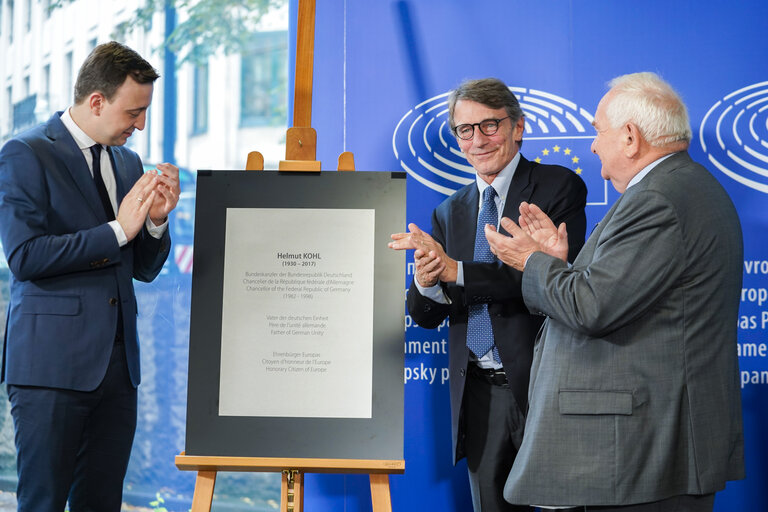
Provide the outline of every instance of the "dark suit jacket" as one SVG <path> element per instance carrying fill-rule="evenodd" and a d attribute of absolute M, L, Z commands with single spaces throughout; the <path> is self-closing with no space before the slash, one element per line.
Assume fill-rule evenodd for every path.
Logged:
<path fill-rule="evenodd" d="M 742 237 L 738 216 L 726 192 L 712 175 L 683 152 L 669 157 L 623 194 L 593 232 L 571 267 L 543 253 L 534 253 L 528 262 L 522 279 L 526 305 L 549 316 L 540 333 L 531 373 L 530 404 L 524 438 L 505 488 L 504 497 L 512 503 L 555 505 L 624 505 L 651 502 L 677 495 L 714 493 L 724 487 L 726 480 L 744 478 L 743 444 L 736 334 L 743 265 Z"/>
<path fill-rule="evenodd" d="M 0 152 L 0 235 L 11 272 L 11 291 L 5 338 L 2 377 L 7 383 L 87 391 L 95 389 L 105 375 L 115 339 L 119 298 L 123 316 L 125 348 L 132 384 L 139 385 L 140 377 L 136 322 L 137 307 L 132 280 L 150 281 L 158 274 L 169 252 L 170 240 L 167 230 L 162 239 L 155 239 L 144 229 L 130 242 L 121 248 L 107 220 L 89 169 L 81 151 L 61 121 L 59 112 L 47 122 L 7 142 Z M 118 205 L 143 172 L 140 158 L 132 151 L 122 147 L 112 147 L 113 163 L 116 176 Z"/>
<path fill-rule="evenodd" d="M 466 372 L 469 356 L 466 341 L 468 306 L 472 304 L 488 304 L 496 344 L 510 385 L 522 410 L 526 407 L 528 382 L 534 339 L 544 317 L 531 315 L 522 300 L 520 272 L 498 262 L 492 263 L 472 262 L 480 197 L 476 183 L 472 183 L 461 189 L 438 206 L 432 215 L 432 235 L 444 248 L 449 257 L 463 262 L 464 276 L 464 288 L 452 284 L 442 284 L 452 304 L 441 304 L 424 297 L 412 282 L 407 296 L 408 312 L 418 325 L 427 328 L 437 327 L 446 317 L 450 317 L 449 350 L 450 389 L 454 462 L 464 457 L 460 422 Z M 582 180 L 571 171 L 561 166 L 543 165 L 528 161 L 522 156 L 510 184 L 502 215 L 517 221 L 519 204 L 524 201 L 538 205 L 557 223 L 567 223 L 571 260 L 583 244 L 586 225 L 584 209 L 586 201 L 586 188 Z"/>

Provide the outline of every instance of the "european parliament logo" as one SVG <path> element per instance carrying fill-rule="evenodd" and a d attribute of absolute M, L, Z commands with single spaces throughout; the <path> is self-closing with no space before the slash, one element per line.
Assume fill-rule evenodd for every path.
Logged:
<path fill-rule="evenodd" d="M 703 118 L 699 132 L 701 146 L 713 166 L 732 179 L 757 191 L 768 193 L 768 81 L 747 86 L 730 93 L 714 104 Z"/>
<path fill-rule="evenodd" d="M 573 102 L 559 96 L 539 90 L 510 86 L 511 91 L 517 96 L 526 118 L 522 152 L 527 159 L 543 163 L 562 165 L 571 169 L 582 177 L 589 189 L 588 204 L 607 205 L 607 182 L 600 177 L 600 160 L 591 153 L 590 146 L 594 136 L 592 126 L 593 116 Z M 475 171 L 468 163 L 460 149 L 448 123 L 448 99 L 450 91 L 420 103 L 407 112 L 396 126 L 392 141 L 394 154 L 403 169 L 412 177 L 425 186 L 447 196 L 475 180 Z"/>

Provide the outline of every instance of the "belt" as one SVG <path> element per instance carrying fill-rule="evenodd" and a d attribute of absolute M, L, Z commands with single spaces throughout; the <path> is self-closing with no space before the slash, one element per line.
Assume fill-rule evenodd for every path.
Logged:
<path fill-rule="evenodd" d="M 473 362 L 469 362 L 468 367 L 468 374 L 472 376 L 485 381 L 490 384 L 500 386 L 508 385 L 508 383 L 505 372 L 502 368 L 497 369 L 489 368 L 482 368 Z"/>

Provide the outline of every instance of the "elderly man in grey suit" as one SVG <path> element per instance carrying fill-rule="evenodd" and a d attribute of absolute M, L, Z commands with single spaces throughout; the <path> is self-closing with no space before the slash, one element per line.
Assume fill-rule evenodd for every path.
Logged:
<path fill-rule="evenodd" d="M 637 73 L 616 78 L 599 104 L 593 125 L 598 132 L 591 149 L 602 159 L 602 175 L 622 194 L 593 232 L 570 268 L 567 262 L 566 225 L 555 226 L 536 205 L 522 204 L 520 226 L 506 218 L 501 225 L 513 236 L 507 237 L 486 226 L 486 235 L 496 257 L 523 272 L 522 292 L 527 307 L 548 317 L 538 337 L 530 379 L 529 406 L 524 438 L 503 492 L 509 502 L 582 510 L 661 511 L 712 511 L 716 491 L 723 489 L 728 480 L 744 478 L 743 445 L 736 339 L 743 247 L 738 215 L 726 192 L 705 168 L 692 161 L 686 151 L 692 136 L 685 106 L 674 90 L 653 73 Z"/>

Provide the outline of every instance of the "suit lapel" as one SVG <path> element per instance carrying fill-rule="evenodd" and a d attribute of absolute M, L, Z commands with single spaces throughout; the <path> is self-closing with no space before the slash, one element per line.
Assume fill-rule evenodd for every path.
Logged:
<path fill-rule="evenodd" d="M 573 265 L 587 264 L 592 260 L 596 246 L 602 232 L 610 220 L 622 200 L 626 196 L 623 193 L 616 201 L 603 218 L 593 230 L 583 247 L 574 261 Z"/>
<path fill-rule="evenodd" d="M 462 261 L 472 261 L 474 258 L 474 248 L 477 226 L 477 221 L 479 213 L 479 194 L 476 182 L 472 183 L 467 192 L 466 196 L 459 201 L 457 210 L 453 216 L 453 220 L 455 223 L 455 233 L 459 234 L 459 239 L 463 241 L 458 248 L 458 253 L 455 259 Z M 467 234 L 463 236 L 460 234 Z"/>
<path fill-rule="evenodd" d="M 455 258 L 462 261 L 472 261 L 474 257 L 474 245 L 477 232 L 477 221 L 479 213 L 479 206 L 480 198 L 477 183 L 473 184 L 467 188 L 466 194 L 457 203 L 457 210 L 453 216 L 455 224 L 455 233 L 467 233 L 466 238 L 462 238 L 462 244 Z M 518 211 L 520 202 L 530 200 L 533 188 L 530 180 L 533 165 L 521 155 L 519 163 L 508 188 L 502 215 L 517 221 L 519 216 Z M 503 233 L 508 234 L 502 229 Z"/>
<path fill-rule="evenodd" d="M 531 174 L 533 167 L 531 163 L 521 155 L 519 162 L 509 186 L 502 214 L 503 217 L 507 217 L 517 222 L 519 218 L 519 204 L 524 201 L 529 201 L 533 191 L 533 187 L 531 183 Z M 508 235 L 509 233 L 502 229 L 501 232 Z"/>
<path fill-rule="evenodd" d="M 126 182 L 124 174 L 127 168 L 124 159 L 123 154 L 124 153 L 117 148 L 109 146 L 107 147 L 112 165 L 116 183 L 116 191 L 118 208 L 127 192 L 125 185 Z"/>
<path fill-rule="evenodd" d="M 51 140 L 56 154 L 60 156 L 61 160 L 74 181 L 83 197 L 83 201 L 88 205 L 96 217 L 102 222 L 107 221 L 92 175 L 82 152 L 59 118 L 59 114 L 55 113 L 47 123 L 46 134 Z"/>

